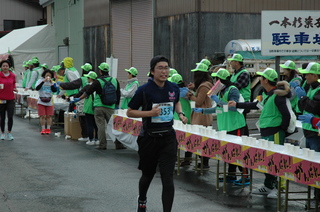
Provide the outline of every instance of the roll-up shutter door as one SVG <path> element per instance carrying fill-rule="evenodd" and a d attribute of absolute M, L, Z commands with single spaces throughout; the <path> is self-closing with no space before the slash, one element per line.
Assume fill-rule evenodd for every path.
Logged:
<path fill-rule="evenodd" d="M 133 66 L 139 71 L 138 78 L 141 84 L 145 83 L 148 79 L 147 74 L 149 71 L 149 63 L 153 55 L 153 13 L 152 0 L 120 0 L 116 1 L 112 1 L 111 11 L 112 19 L 111 17 L 112 29 L 112 53 L 115 58 L 118 58 L 118 70 L 117 77 L 123 88 L 127 81 L 127 74 L 124 70 Z"/>
<path fill-rule="evenodd" d="M 117 76 L 122 88 L 126 84 L 127 76 L 127 72 L 124 70 L 131 67 L 131 8 L 131 1 L 123 0 L 118 1 L 112 1 L 111 12 L 112 17 L 111 18 L 112 48 L 111 52 L 114 57 L 118 59 L 118 69 Z"/>
<path fill-rule="evenodd" d="M 150 67 L 149 63 L 153 56 L 153 13 L 152 0 L 133 0 L 132 3 L 132 44 L 133 42 L 132 51 L 132 62 L 133 66 L 137 68 L 139 72 L 138 78 L 140 82 L 144 83 L 148 80 L 147 74 L 149 71 Z"/>

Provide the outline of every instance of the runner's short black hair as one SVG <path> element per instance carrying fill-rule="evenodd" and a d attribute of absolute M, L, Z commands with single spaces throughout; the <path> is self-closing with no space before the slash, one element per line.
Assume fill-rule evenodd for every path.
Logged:
<path fill-rule="evenodd" d="M 154 57 L 153 57 L 151 61 L 150 62 L 150 70 L 154 70 L 155 67 L 158 62 L 162 62 L 163 61 L 168 63 L 169 65 L 169 61 L 165 56 L 159 55 Z"/>

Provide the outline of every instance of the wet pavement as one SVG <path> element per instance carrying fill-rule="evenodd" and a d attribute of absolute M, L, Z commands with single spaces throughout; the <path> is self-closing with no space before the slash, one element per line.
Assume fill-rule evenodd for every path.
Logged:
<path fill-rule="evenodd" d="M 0 141 L 0 192 L 1 196 L 0 207 L 0 212 L 36 211 L 69 212 L 87 211 L 100 212 L 123 212 L 136 211 L 137 188 L 140 172 L 137 168 L 138 160 L 137 152 L 131 149 L 115 150 L 114 145 L 110 140 L 108 144 L 108 151 L 95 150 L 95 146 L 89 146 L 82 142 L 64 139 L 64 129 L 60 126 L 53 126 L 51 135 L 40 135 L 40 129 L 37 119 L 27 120 L 15 115 L 13 131 L 14 141 Z M 174 205 L 172 211 L 181 212 L 215 211 L 220 212 L 243 212 L 252 211 L 262 212 L 277 211 L 276 200 L 268 199 L 264 196 L 251 195 L 248 186 L 243 189 L 239 186 L 228 184 L 226 194 L 222 190 L 222 183 L 216 189 L 216 160 L 212 159 L 209 162 L 211 168 L 202 175 L 194 170 L 192 165 L 181 169 L 180 175 L 174 175 L 176 191 Z M 157 173 L 150 187 L 148 194 L 148 212 L 162 212 L 161 199 L 161 183 L 159 173 Z M 253 172 L 253 188 L 257 188 L 263 184 L 264 177 L 263 173 Z M 289 211 L 304 211 L 304 201 L 289 202 Z M 306 190 L 306 186 L 301 185 L 291 182 L 290 187 L 292 191 L 301 190 Z M 61 132 L 62 136 L 58 138 L 54 136 L 54 132 Z M 294 194 L 289 197 L 303 197 L 306 195 Z"/>

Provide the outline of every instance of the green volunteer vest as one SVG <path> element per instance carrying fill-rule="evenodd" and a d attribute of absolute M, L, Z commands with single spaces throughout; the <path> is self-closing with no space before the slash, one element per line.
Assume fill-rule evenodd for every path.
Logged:
<path fill-rule="evenodd" d="M 94 115 L 93 102 L 93 95 L 90 95 L 89 97 L 85 99 L 84 104 L 83 112 L 89 114 Z"/>
<path fill-rule="evenodd" d="M 102 104 L 102 102 L 99 94 L 96 94 L 94 100 L 94 107 L 104 107 L 114 109 L 116 105 L 117 104 L 110 105 L 106 105 Z M 115 87 L 117 90 L 117 82 L 115 78 L 112 78 L 111 83 L 112 81 L 112 83 Z M 103 88 L 105 83 L 100 79 L 97 80 L 100 82 L 101 86 L 101 88 Z M 111 78 L 109 77 L 105 77 L 107 78 L 103 78 L 107 81 Z"/>
<path fill-rule="evenodd" d="M 79 93 L 79 89 L 75 89 L 73 90 L 66 90 L 67 97 L 68 96 L 69 96 Z M 63 82 L 70 82 L 66 75 L 65 75 L 63 79 Z M 74 70 L 69 69 L 69 70 L 74 71 Z"/>
<path fill-rule="evenodd" d="M 35 81 L 34 81 L 32 85 L 32 89 L 35 89 L 36 87 L 36 83 L 40 77 L 40 74 L 38 70 L 42 69 L 40 68 L 42 67 L 36 67 L 32 70 L 37 72 L 37 77 Z"/>
<path fill-rule="evenodd" d="M 282 116 L 277 107 L 275 103 L 276 94 L 269 96 L 263 93 L 263 98 L 262 102 L 264 102 L 263 107 L 259 120 L 259 124 L 260 128 L 277 127 L 281 125 L 282 121 Z"/>
<path fill-rule="evenodd" d="M 129 97 L 126 97 L 128 98 L 124 98 L 121 105 L 121 109 L 128 109 L 128 104 L 131 100 L 133 98 Z M 138 81 L 134 81 L 132 82 L 127 84 L 125 88 L 125 91 L 127 91 L 135 84 L 137 84 L 139 87 L 140 85 Z"/>
<path fill-rule="evenodd" d="M 188 119 L 187 125 L 188 124 L 190 124 L 191 120 L 191 113 L 192 109 L 191 108 L 190 101 L 186 99 L 182 98 L 178 99 L 180 100 L 180 105 L 181 103 L 182 110 L 185 114 L 185 115 Z M 180 120 L 179 116 L 175 111 L 174 114 L 174 120 Z"/>
<path fill-rule="evenodd" d="M 309 91 L 308 89 L 307 98 L 308 96 L 310 100 L 314 100 L 313 99 L 315 95 L 320 89 L 320 87 L 318 87 L 314 89 L 312 89 L 311 85 Z M 306 130 L 318 132 L 318 129 L 314 129 L 311 124 L 307 123 L 302 123 L 302 128 Z M 303 114 L 309 114 L 309 112 L 303 111 Z M 315 117 L 320 118 L 318 115 L 313 114 Z"/>
<path fill-rule="evenodd" d="M 83 76 L 81 78 L 82 84 L 82 88 L 84 88 L 88 83 L 88 78 Z"/>
<path fill-rule="evenodd" d="M 251 95 L 251 88 L 250 90 L 251 85 L 250 78 L 249 81 L 248 85 L 244 88 L 240 89 L 239 91 L 242 95 L 244 99 L 245 103 L 246 102 L 250 101 Z M 240 74 L 244 72 L 247 72 L 249 75 L 250 76 L 249 72 L 245 69 L 242 70 L 238 73 L 234 75 L 231 76 L 230 81 L 233 83 L 235 83 L 237 80 Z"/>
<path fill-rule="evenodd" d="M 298 112 L 296 113 L 300 113 L 301 112 L 298 107 L 298 99 L 297 97 L 295 98 L 290 101 L 293 111 Z M 293 78 L 290 82 L 296 81 L 296 80 L 300 81 L 300 85 L 302 81 L 302 79 L 298 77 L 295 78 Z"/>
<path fill-rule="evenodd" d="M 222 112 L 217 112 L 217 120 L 218 130 L 225 130 L 228 132 L 236 130 L 241 128 L 245 126 L 246 124 L 243 114 L 242 114 L 237 111 L 232 111 L 224 112 L 223 113 L 223 109 L 221 107 L 217 106 L 217 111 L 222 111 Z M 239 90 L 234 86 L 230 86 L 226 92 L 225 91 L 224 96 L 221 96 L 221 92 L 219 95 L 219 99 L 225 102 L 228 102 L 229 100 L 229 93 L 231 89 L 235 89 Z"/>
<path fill-rule="evenodd" d="M 23 75 L 22 86 L 24 88 L 26 88 L 27 84 L 27 81 L 29 73 L 30 73 L 30 69 L 27 69 Z"/>

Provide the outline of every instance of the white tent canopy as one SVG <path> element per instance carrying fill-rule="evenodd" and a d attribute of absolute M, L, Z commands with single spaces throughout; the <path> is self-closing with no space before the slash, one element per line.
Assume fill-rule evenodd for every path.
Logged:
<path fill-rule="evenodd" d="M 25 70 L 22 66 L 23 62 L 29 60 L 34 56 L 38 57 L 40 64 L 46 63 L 50 68 L 57 63 L 55 52 L 55 31 L 53 26 L 47 25 L 41 25 L 37 26 L 23 28 L 14 30 L 6 35 L 0 39 L 0 54 L 11 53 L 12 57 L 13 56 L 15 68 L 15 72 L 17 76 L 17 82 L 21 77 L 21 73 Z"/>

